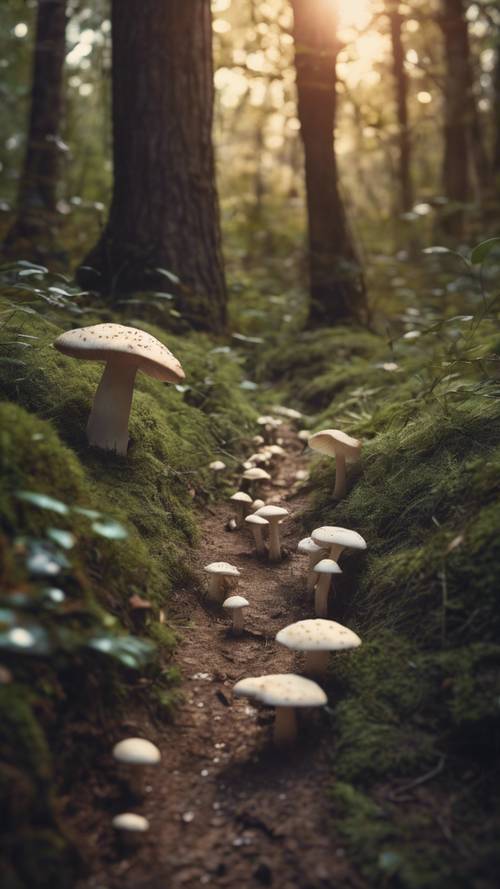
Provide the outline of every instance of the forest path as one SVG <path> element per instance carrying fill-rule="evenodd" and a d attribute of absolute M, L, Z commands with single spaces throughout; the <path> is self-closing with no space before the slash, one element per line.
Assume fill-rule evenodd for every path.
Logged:
<path fill-rule="evenodd" d="M 300 672 L 299 657 L 274 641 L 275 632 L 293 621 L 313 616 L 311 597 L 305 595 L 306 557 L 296 553 L 297 542 L 304 534 L 298 518 L 305 504 L 304 494 L 296 493 L 295 473 L 308 465 L 295 434 L 287 428 L 282 432 L 287 456 L 272 473 L 273 480 L 264 491 L 263 499 L 284 503 L 291 513 L 282 524 L 282 541 L 289 557 L 275 566 L 257 559 L 248 529 L 229 533 L 225 528 L 231 509 L 223 502 L 206 510 L 199 549 L 192 557 L 197 571 L 211 561 L 229 561 L 242 571 L 237 591 L 249 600 L 245 633 L 237 638 L 229 632 L 227 616 L 210 608 L 198 591 L 178 590 L 170 604 L 183 634 L 174 658 L 181 670 L 184 699 L 171 725 L 150 727 L 132 720 L 121 725 L 122 735 L 144 735 L 159 745 L 163 760 L 152 776 L 150 789 L 143 803 L 131 808 L 149 818 L 151 827 L 147 839 L 135 851 L 117 859 L 110 822 L 87 825 L 102 853 L 97 873 L 80 885 L 91 889 L 176 889 L 201 886 L 238 887 L 274 886 L 278 889 L 326 889 L 333 886 L 362 887 L 336 835 L 328 799 L 328 787 L 333 781 L 331 733 L 321 730 L 329 716 L 321 711 L 303 711 L 301 739 L 290 752 L 274 751 L 270 742 L 273 709 L 255 709 L 248 700 L 233 698 L 232 687 L 241 678 L 265 673 Z"/>

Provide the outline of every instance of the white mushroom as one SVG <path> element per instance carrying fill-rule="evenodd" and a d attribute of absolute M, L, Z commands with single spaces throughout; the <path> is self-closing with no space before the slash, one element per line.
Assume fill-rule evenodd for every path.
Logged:
<path fill-rule="evenodd" d="M 298 553 L 307 554 L 309 558 L 308 563 L 307 586 L 307 592 L 313 592 L 317 579 L 313 569 L 317 563 L 326 553 L 326 549 L 313 541 L 312 537 L 308 537 L 301 540 L 297 547 Z"/>
<path fill-rule="evenodd" d="M 138 370 L 160 381 L 177 383 L 184 379 L 185 375 L 180 363 L 168 349 L 154 337 L 139 329 L 111 323 L 105 323 L 69 331 L 60 335 L 54 343 L 56 349 L 66 355 L 80 359 L 107 362 L 95 395 L 87 426 L 87 439 L 91 445 L 113 451 L 120 455 L 126 455 L 128 444 L 128 424 L 136 374 Z"/>
<path fill-rule="evenodd" d="M 118 742 L 113 748 L 112 754 L 115 761 L 119 763 L 122 772 L 132 792 L 137 795 L 142 795 L 144 781 L 148 767 L 156 765 L 161 761 L 161 751 L 151 742 L 143 738 L 132 737 Z"/>
<path fill-rule="evenodd" d="M 290 513 L 285 508 L 270 504 L 257 510 L 254 514 L 265 519 L 269 522 L 269 560 L 273 562 L 281 560 L 281 547 L 279 531 L 279 523 L 284 517 Z"/>
<path fill-rule="evenodd" d="M 223 603 L 223 607 L 231 610 L 233 620 L 232 627 L 234 634 L 240 634 L 244 627 L 244 613 L 243 609 L 249 606 L 249 603 L 247 599 L 238 595 L 227 598 Z"/>
<path fill-rule="evenodd" d="M 221 472 L 227 468 L 225 463 L 223 461 L 218 460 L 211 462 L 209 465 L 209 469 L 210 469 L 215 473 L 217 473 Z"/>
<path fill-rule="evenodd" d="M 328 596 L 330 589 L 333 575 L 343 573 L 335 560 L 324 558 L 317 563 L 314 568 L 315 573 L 320 575 L 315 590 L 315 613 L 317 617 L 326 617 L 328 610 Z"/>
<path fill-rule="evenodd" d="M 276 636 L 276 641 L 290 649 L 298 651 L 305 651 L 306 655 L 304 667 L 305 672 L 321 675 L 326 673 L 330 652 L 355 648 L 361 646 L 361 639 L 351 630 L 337 622 L 321 619 L 307 619 L 292 624 L 279 631 Z"/>
<path fill-rule="evenodd" d="M 243 520 L 252 503 L 252 498 L 245 492 L 240 491 L 232 495 L 230 499 L 234 503 L 236 514 L 236 527 L 241 528 L 243 524 Z"/>
<path fill-rule="evenodd" d="M 252 512 L 256 512 L 257 510 L 265 505 L 265 501 L 261 499 L 257 499 L 253 501 L 251 508 Z"/>
<path fill-rule="evenodd" d="M 262 481 L 268 481 L 272 478 L 269 473 L 261 468 L 252 466 L 250 468 L 245 470 L 242 477 L 245 481 L 249 483 L 252 491 L 256 494 L 256 488 Z"/>
<path fill-rule="evenodd" d="M 366 550 L 367 546 L 366 542 L 362 536 L 358 533 L 349 529 L 335 526 L 323 526 L 312 531 L 311 537 L 313 541 L 324 548 L 330 547 L 329 558 L 337 562 L 344 549 L 352 549 L 361 551 Z"/>
<path fill-rule="evenodd" d="M 270 526 L 268 520 L 256 514 L 251 514 L 245 518 L 245 522 L 249 524 L 253 534 L 256 550 L 259 555 L 266 555 L 267 551 L 263 537 L 263 531 L 266 526 Z"/>
<path fill-rule="evenodd" d="M 302 414 L 298 411 L 294 409 L 288 408 L 284 406 L 279 405 L 272 407 L 272 412 L 281 416 L 283 416 L 289 419 L 296 420 L 302 419 Z"/>
<path fill-rule="evenodd" d="M 338 500 L 345 496 L 346 490 L 346 460 L 353 462 L 358 461 L 361 450 L 361 442 L 339 430 L 333 429 L 327 429 L 310 436 L 308 443 L 309 447 L 329 456 L 335 456 L 335 486 L 333 496 Z"/>
<path fill-rule="evenodd" d="M 207 564 L 204 569 L 210 576 L 208 591 L 208 598 L 212 601 L 216 602 L 220 604 L 224 598 L 226 590 L 230 582 L 230 577 L 234 582 L 234 578 L 238 578 L 240 574 L 239 570 L 234 566 L 228 563 L 221 562 Z"/>
<path fill-rule="evenodd" d="M 297 724 L 295 708 L 324 706 L 327 702 L 327 697 L 323 690 L 314 682 L 301 676 L 293 674 L 275 674 L 240 680 L 234 687 L 235 696 L 249 697 L 276 708 L 276 714 L 274 728 L 274 741 L 277 746 L 282 746 L 293 742 L 297 734 Z"/>
<path fill-rule="evenodd" d="M 122 813 L 112 818 L 112 826 L 117 831 L 123 844 L 127 846 L 135 846 L 140 840 L 143 834 L 149 830 L 149 821 L 144 817 L 134 813 Z"/>
<path fill-rule="evenodd" d="M 265 440 L 263 436 L 259 435 L 255 435 L 252 439 L 252 442 L 258 447 L 259 447 L 264 444 L 265 444 Z"/>

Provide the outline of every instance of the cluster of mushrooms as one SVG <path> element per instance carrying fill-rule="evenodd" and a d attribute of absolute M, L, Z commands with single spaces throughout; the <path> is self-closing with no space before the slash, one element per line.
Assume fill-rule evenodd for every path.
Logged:
<path fill-rule="evenodd" d="M 312 531 L 311 536 L 299 541 L 297 552 L 308 555 L 307 592 L 314 595 L 315 618 L 302 620 L 281 629 L 275 636 L 277 642 L 293 650 L 305 653 L 304 673 L 321 680 L 326 674 L 330 652 L 357 648 L 361 643 L 360 638 L 348 628 L 327 618 L 329 598 L 333 591 L 334 575 L 343 573 L 338 561 L 346 551 L 366 550 L 366 542 L 358 532 L 335 526 L 323 526 Z M 271 480 L 270 470 L 286 453 L 278 433 L 283 419 L 272 416 L 263 416 L 258 419 L 262 432 L 252 440 L 258 448 L 243 465 L 241 488 L 229 498 L 235 512 L 228 525 L 228 530 L 241 530 L 248 525 L 253 537 L 257 557 L 267 559 L 271 563 L 279 563 L 283 557 L 279 528 L 289 513 L 284 506 L 261 499 L 262 485 Z M 277 746 L 291 744 L 297 735 L 297 708 L 323 707 L 327 702 L 327 695 L 317 682 L 305 676 L 289 673 L 245 678 L 235 684 L 233 693 L 275 708 L 274 741 Z M 209 576 L 207 596 L 210 602 L 228 610 L 232 616 L 232 630 L 237 636 L 244 631 L 244 612 L 250 605 L 248 600 L 236 592 L 240 571 L 237 566 L 224 562 L 213 562 L 204 567 Z M 358 460 L 361 442 L 338 430 L 328 429 L 312 435 L 303 428 L 298 433 L 299 440 L 309 447 L 336 458 L 336 479 L 334 498 L 339 500 L 346 492 L 346 462 Z M 299 412 L 281 407 L 276 410 L 292 421 L 302 418 Z M 223 469 L 214 463 L 210 467 L 214 472 Z"/>

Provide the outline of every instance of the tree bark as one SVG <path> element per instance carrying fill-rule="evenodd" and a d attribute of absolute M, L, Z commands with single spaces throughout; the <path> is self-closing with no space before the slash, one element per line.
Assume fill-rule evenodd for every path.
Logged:
<path fill-rule="evenodd" d="M 309 326 L 331 325 L 360 319 L 365 309 L 365 289 L 359 258 L 349 227 L 339 187 L 334 141 L 336 110 L 336 58 L 339 49 L 335 5 L 331 0 L 292 0 L 294 15 L 295 60 L 297 81 L 298 111 L 304 148 L 308 219 L 310 288 Z"/>
<path fill-rule="evenodd" d="M 212 33 L 210 3 L 199 0 L 142 0 L 138 15 L 137 0 L 112 0 L 113 61 L 112 66 L 114 185 L 108 223 L 99 241 L 78 272 L 79 282 L 109 295 L 140 290 L 173 290 L 172 283 L 156 269 L 165 269 L 182 279 L 176 290 L 178 309 L 194 327 L 221 333 L 225 328 L 227 299 L 222 257 L 212 134 L 213 98 Z"/>
<path fill-rule="evenodd" d="M 403 17 L 399 11 L 399 0 L 389 0 L 387 11 L 389 17 L 392 49 L 398 130 L 398 159 L 399 181 L 399 205 L 402 213 L 410 211 L 414 203 L 411 173 L 411 144 L 408 119 L 408 80 L 405 68 L 405 54 L 402 39 L 402 27 Z"/>
<path fill-rule="evenodd" d="M 494 130 L 494 141 L 493 148 L 492 169 L 494 188 L 497 200 L 500 199 L 500 32 L 496 37 L 496 47 L 495 66 L 493 74 L 493 93 L 494 97 L 493 101 L 494 105 L 493 110 L 494 118 L 493 122 Z"/>
<path fill-rule="evenodd" d="M 463 0 L 442 0 L 441 13 L 439 20 L 444 37 L 445 55 L 444 125 L 443 187 L 445 195 L 452 204 L 463 205 L 469 197 L 469 143 L 468 132 L 470 121 L 470 91 L 471 85 L 468 29 Z M 461 236 L 463 228 L 463 206 L 452 207 L 443 220 L 444 228 L 452 235 Z"/>
<path fill-rule="evenodd" d="M 63 104 L 63 69 L 65 56 L 66 0 L 38 0 L 32 85 L 31 109 L 28 128 L 27 145 L 19 187 L 17 217 L 7 235 L 4 246 L 9 254 L 24 246 L 30 248 L 30 255 L 43 256 L 52 249 L 57 219 L 57 193 L 61 152 L 59 131 Z"/>

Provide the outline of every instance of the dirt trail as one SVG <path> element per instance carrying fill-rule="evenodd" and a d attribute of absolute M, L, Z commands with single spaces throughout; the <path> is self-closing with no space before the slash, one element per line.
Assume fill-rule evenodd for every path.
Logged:
<path fill-rule="evenodd" d="M 353 871 L 332 822 L 327 791 L 333 779 L 331 733 L 324 731 L 328 713 L 307 712 L 299 745 L 290 753 L 274 752 L 270 744 L 272 710 L 254 708 L 246 699 L 233 699 L 232 687 L 239 678 L 270 672 L 299 671 L 299 658 L 273 641 L 277 631 L 289 623 L 312 615 L 311 600 L 303 591 L 307 557 L 296 555 L 296 544 L 304 532 L 295 518 L 304 506 L 303 496 L 294 494 L 295 472 L 308 466 L 295 437 L 288 429 L 284 434 L 287 457 L 273 474 L 273 483 L 265 492 L 265 499 L 285 502 L 292 515 L 282 524 L 283 542 L 290 554 L 280 565 L 272 566 L 256 559 L 250 534 L 245 530 L 229 534 L 224 528 L 230 512 L 226 503 L 210 509 L 204 522 L 201 548 L 195 556 L 197 569 L 211 561 L 225 560 L 242 570 L 238 590 L 252 605 L 246 612 L 247 631 L 239 639 L 230 634 L 226 617 L 210 609 L 197 592 L 180 590 L 171 604 L 184 634 L 175 658 L 182 670 L 184 700 L 172 725 L 151 727 L 132 721 L 120 725 L 121 734 L 140 734 L 156 742 L 162 751 L 162 765 L 156 769 L 145 802 L 132 808 L 150 819 L 151 829 L 147 839 L 137 851 L 119 857 L 109 821 L 116 807 L 107 814 L 91 811 L 78 826 L 92 836 L 94 849 L 99 849 L 99 860 L 92 877 L 81 884 L 81 889 L 177 889 L 197 886 L 232 887 L 276 886 L 280 889 L 325 889 L 332 886 L 359 887 L 363 885 Z"/>

